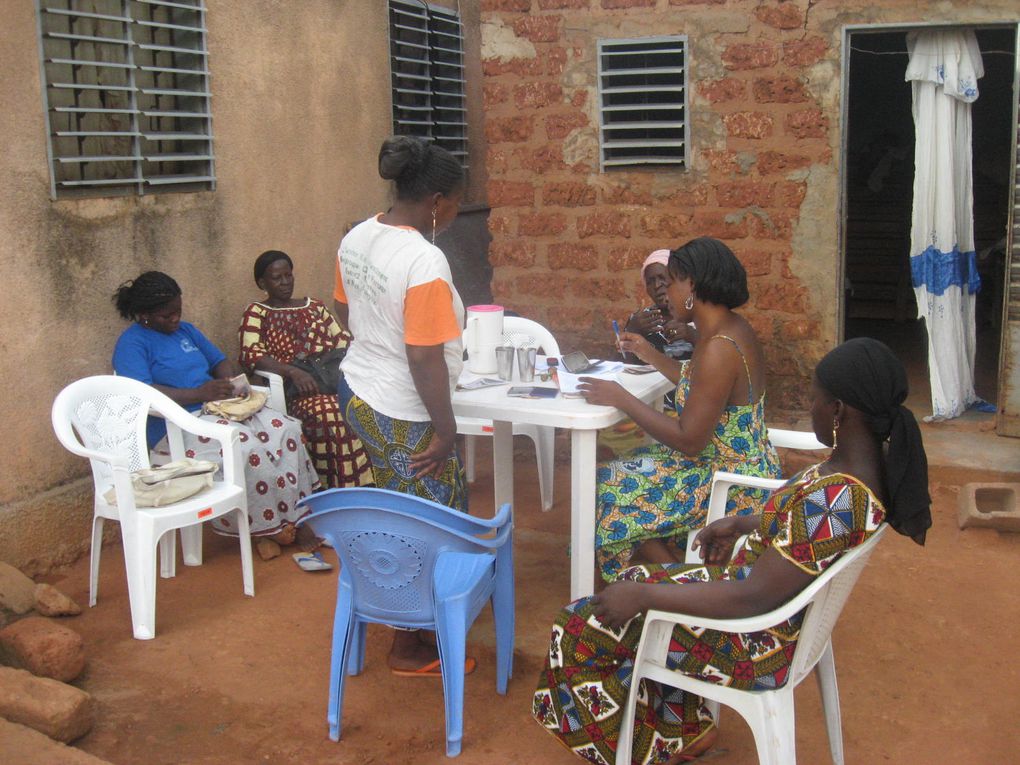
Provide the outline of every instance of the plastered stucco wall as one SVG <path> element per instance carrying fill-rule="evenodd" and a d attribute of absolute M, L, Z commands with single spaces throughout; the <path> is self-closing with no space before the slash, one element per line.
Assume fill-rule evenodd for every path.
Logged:
<path fill-rule="evenodd" d="M 386 3 L 381 0 L 206 0 L 217 182 L 214 192 L 50 201 L 35 11 L 32 2 L 4 0 L 4 31 L 0 38 L 0 100 L 0 132 L 4 142 L 0 165 L 0 280 L 6 293 L 0 304 L 0 349 L 5 393 L 0 455 L 0 559 L 34 572 L 75 558 L 87 549 L 91 514 L 91 483 L 87 463 L 60 448 L 50 429 L 50 405 L 57 392 L 72 379 L 108 371 L 113 342 L 126 325 L 116 314 L 109 297 L 120 282 L 148 269 L 166 270 L 182 284 L 186 319 L 198 325 L 229 354 L 237 353 L 236 328 L 244 306 L 259 295 L 250 275 L 253 259 L 266 248 L 284 249 L 295 259 L 299 292 L 330 300 L 336 245 L 347 225 L 385 207 L 388 191 L 376 172 L 377 149 L 391 127 Z"/>
<path fill-rule="evenodd" d="M 1015 0 L 919 3 L 914 0 L 819 2 L 812 0 L 481 0 L 483 89 L 488 160 L 494 299 L 549 326 L 565 348 L 580 347 L 599 354 L 611 345 L 610 319 L 623 319 L 645 300 L 637 272 L 648 252 L 706 234 L 728 242 L 748 269 L 751 299 L 743 311 L 763 341 L 768 359 L 770 408 L 803 409 L 810 373 L 819 357 L 838 341 L 841 276 L 840 245 L 842 42 L 847 25 L 1014 24 L 1020 16 Z M 597 68 L 597 40 L 662 35 L 688 35 L 688 90 L 691 162 L 688 170 L 599 171 Z"/>

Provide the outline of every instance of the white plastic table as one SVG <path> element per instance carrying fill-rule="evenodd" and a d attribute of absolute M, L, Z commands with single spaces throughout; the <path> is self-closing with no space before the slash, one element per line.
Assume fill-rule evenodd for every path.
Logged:
<path fill-rule="evenodd" d="M 530 399 L 514 398 L 507 395 L 508 385 L 469 391 L 455 391 L 452 400 L 455 415 L 493 420 L 493 478 L 496 507 L 513 502 L 513 448 L 512 429 L 515 422 L 570 429 L 571 433 L 571 563 L 570 594 L 571 600 L 592 594 L 594 590 L 595 495 L 596 449 L 597 431 L 624 419 L 624 413 L 613 407 L 592 405 L 579 398 Z M 660 408 L 664 394 L 674 386 L 669 380 L 657 372 L 640 375 L 621 373 L 616 378 L 628 391 L 649 405 Z M 536 381 L 536 385 L 554 387 L 552 383 L 542 384 Z"/>

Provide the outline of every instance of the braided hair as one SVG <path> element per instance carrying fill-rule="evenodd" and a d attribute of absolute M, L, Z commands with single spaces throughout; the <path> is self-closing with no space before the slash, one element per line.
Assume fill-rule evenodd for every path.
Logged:
<path fill-rule="evenodd" d="M 437 192 L 449 196 L 463 187 L 464 175 L 462 167 L 452 154 L 443 148 L 411 136 L 393 136 L 385 140 L 379 152 L 378 167 L 381 178 L 395 182 L 397 199 L 401 201 L 417 201 Z"/>
<path fill-rule="evenodd" d="M 749 298 L 746 272 L 740 261 L 728 246 L 719 240 L 708 237 L 700 237 L 690 241 L 671 252 L 668 267 L 672 278 L 691 278 L 695 295 L 705 302 L 721 305 L 733 309 L 745 304 Z"/>
<path fill-rule="evenodd" d="M 122 318 L 136 321 L 140 314 L 148 313 L 165 305 L 183 293 L 174 279 L 165 273 L 157 271 L 148 271 L 131 280 L 126 281 L 119 286 L 111 298 Z"/>

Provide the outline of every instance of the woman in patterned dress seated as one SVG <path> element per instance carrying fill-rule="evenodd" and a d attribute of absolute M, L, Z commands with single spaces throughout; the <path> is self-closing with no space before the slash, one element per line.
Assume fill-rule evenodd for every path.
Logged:
<path fill-rule="evenodd" d="M 323 485 L 329 488 L 353 487 L 371 485 L 373 481 L 370 461 L 360 441 L 343 420 L 335 391 L 322 392 L 311 374 L 291 364 L 297 356 L 309 357 L 348 347 L 350 338 L 323 303 L 311 297 L 293 298 L 294 277 L 292 259 L 283 251 L 271 250 L 261 254 L 254 263 L 255 282 L 267 295 L 266 300 L 252 303 L 245 310 L 240 329 L 240 363 L 250 373 L 261 371 L 275 372 L 290 382 L 296 394 L 289 397 L 288 408 L 291 414 L 302 421 L 303 430 L 315 468 Z"/>
<path fill-rule="evenodd" d="M 645 611 L 655 609 L 723 619 L 748 617 L 768 612 L 793 598 L 845 552 L 867 540 L 884 521 L 921 545 L 931 524 L 926 461 L 918 427 L 912 413 L 901 405 L 907 394 L 906 372 L 891 350 L 874 339 L 856 338 L 832 350 L 816 367 L 811 414 L 815 436 L 833 448 L 829 459 L 798 474 L 771 496 L 759 516 L 728 516 L 704 528 L 695 540 L 705 565 L 686 565 L 660 561 L 626 569 L 601 594 L 574 602 L 562 610 L 553 627 L 549 655 L 533 701 L 533 716 L 567 747 L 591 763 L 614 763 L 621 713 L 628 691 Z M 667 666 L 722 685 L 744 689 L 773 688 L 785 684 L 802 617 L 797 616 L 766 631 L 737 634 L 675 626 Z M 633 763 L 678 763 L 691 761 L 711 747 L 716 735 L 714 719 L 700 697 L 644 679 L 634 723 Z M 743 533 L 751 535 L 726 567 L 734 544 Z"/>
<path fill-rule="evenodd" d="M 589 403 L 612 405 L 623 411 L 657 443 L 634 449 L 615 460 L 600 464 L 597 471 L 598 523 L 596 533 L 596 561 L 606 582 L 634 560 L 681 560 L 688 531 L 704 524 L 712 475 L 719 470 L 776 478 L 781 470 L 764 423 L 765 367 L 763 352 L 750 324 L 733 310 L 748 301 L 746 271 L 731 250 L 717 239 L 697 238 L 671 252 L 668 263 L 670 281 L 666 288 L 671 316 L 679 322 L 696 324 L 699 339 L 690 361 L 677 361 L 656 350 L 641 334 L 621 332 L 620 348 L 651 364 L 676 384 L 675 416 L 667 416 L 634 397 L 616 382 L 583 377 L 580 387 Z M 726 513 L 743 514 L 759 512 L 767 493 L 757 489 L 733 491 Z"/>
<path fill-rule="evenodd" d="M 226 424 L 227 420 L 201 413 L 203 403 L 236 396 L 229 379 L 241 371 L 192 324 L 182 321 L 182 291 L 174 279 L 163 272 L 151 271 L 121 285 L 112 297 L 121 316 L 135 322 L 120 335 L 114 350 L 113 365 L 116 373 L 151 385 L 197 416 Z M 305 449 L 299 421 L 266 406 L 243 421 L 229 423 L 238 429 L 245 470 L 245 478 L 251 536 L 258 537 L 257 548 L 264 559 L 280 554 L 279 545 L 294 542 L 296 521 L 302 516 L 296 503 L 320 484 Z M 219 447 L 207 438 L 184 434 L 187 457 L 220 461 Z M 169 458 L 164 420 L 150 417 L 147 432 L 148 444 L 157 458 Z M 221 517 L 212 522 L 213 530 L 223 535 L 237 536 L 229 518 Z"/>

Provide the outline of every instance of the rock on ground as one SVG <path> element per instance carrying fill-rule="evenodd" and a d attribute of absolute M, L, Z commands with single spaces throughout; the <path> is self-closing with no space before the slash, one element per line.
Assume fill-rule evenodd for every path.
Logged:
<path fill-rule="evenodd" d="M 0 647 L 9 664 L 26 669 L 33 674 L 69 683 L 79 676 L 85 667 L 84 641 L 76 631 L 45 618 L 32 616 L 20 620 L 0 630 Z"/>
<path fill-rule="evenodd" d="M 111 765 L 108 761 L 100 759 L 85 752 L 55 741 L 30 728 L 0 719 L 0 744 L 2 748 L 4 765 Z"/>
<path fill-rule="evenodd" d="M 25 614 L 33 608 L 35 600 L 35 582 L 16 568 L 0 561 L 0 608 L 5 608 L 19 614 Z"/>
<path fill-rule="evenodd" d="M 34 595 L 34 609 L 43 616 L 53 616 L 76 615 L 81 614 L 81 608 L 75 601 L 53 586 L 45 583 L 40 583 L 35 586 Z"/>
<path fill-rule="evenodd" d="M 0 667 L 0 717 L 36 730 L 50 738 L 65 742 L 73 741 L 91 730 L 95 721 L 95 710 L 92 697 L 82 690 L 48 678 L 37 677 L 26 671 L 7 667 Z M 0 742 L 5 742 L 0 747 L 5 765 L 11 765 L 4 731 L 0 731 Z M 50 763 L 46 757 L 40 757 L 32 762 L 41 763 Z"/>

